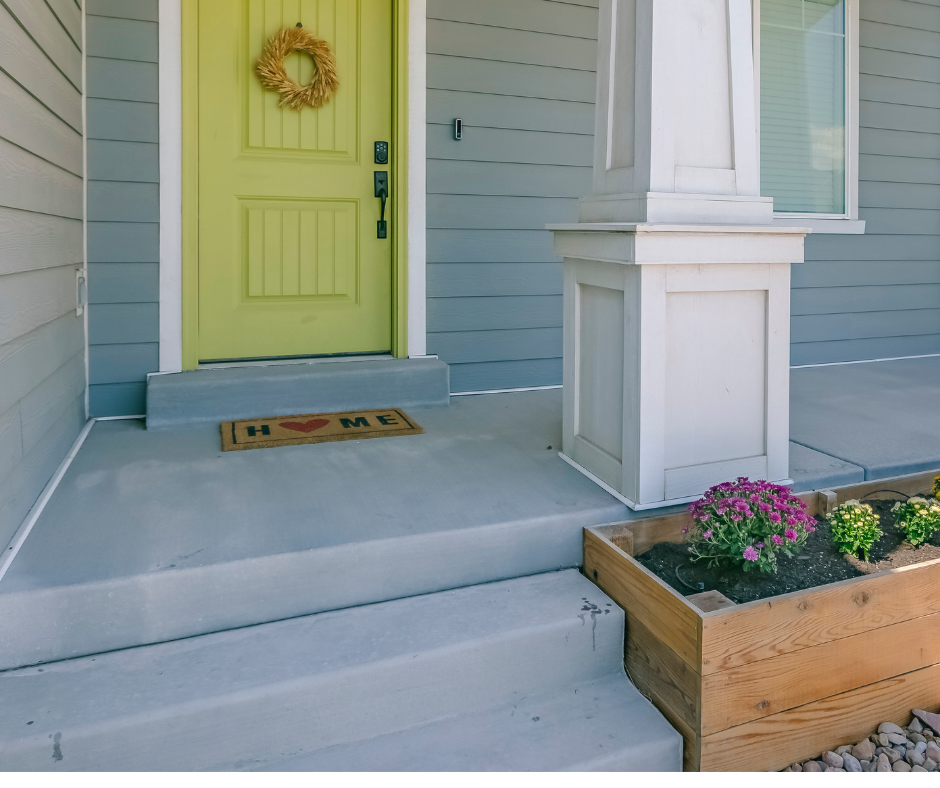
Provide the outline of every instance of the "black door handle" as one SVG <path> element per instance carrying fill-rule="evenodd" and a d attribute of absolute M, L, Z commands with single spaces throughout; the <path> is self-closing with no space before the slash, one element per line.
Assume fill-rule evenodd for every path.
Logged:
<path fill-rule="evenodd" d="M 377 224 L 377 238 L 382 239 L 387 238 L 387 223 L 385 219 L 386 202 L 389 196 L 388 174 L 387 171 L 374 171 L 374 177 L 375 197 L 381 199 L 381 217 Z"/>

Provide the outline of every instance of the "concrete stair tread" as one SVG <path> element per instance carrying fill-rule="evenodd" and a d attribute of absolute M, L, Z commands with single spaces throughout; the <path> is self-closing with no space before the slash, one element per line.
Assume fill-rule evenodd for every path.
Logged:
<path fill-rule="evenodd" d="M 623 613 L 595 586 L 573 569 L 272 623 L 249 628 L 0 673 L 0 768 L 17 770 L 56 765 L 49 759 L 56 734 L 66 769 L 167 769 L 226 768 L 237 761 L 263 758 L 286 747 L 297 751 L 314 740 L 325 747 L 377 736 L 444 717 L 486 709 L 561 686 L 622 672 Z"/>
<path fill-rule="evenodd" d="M 544 694 L 525 698 L 498 708 L 436 721 L 422 726 L 350 744 L 304 753 L 263 765 L 240 762 L 238 767 L 262 771 L 678 771 L 682 768 L 682 737 L 672 728 L 621 672 Z"/>
<path fill-rule="evenodd" d="M 630 518 L 628 509 L 558 458 L 560 391 L 459 398 L 450 407 L 407 410 L 426 430 L 425 435 L 226 453 L 220 452 L 218 427 L 204 425 L 183 430 L 146 431 L 136 422 L 97 423 L 0 584 L 0 669 L 53 661 L 476 584 L 579 566 L 583 527 Z"/>

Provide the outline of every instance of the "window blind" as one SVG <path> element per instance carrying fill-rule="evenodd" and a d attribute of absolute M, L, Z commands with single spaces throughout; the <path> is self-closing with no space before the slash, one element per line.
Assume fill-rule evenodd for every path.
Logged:
<path fill-rule="evenodd" d="M 760 0 L 760 95 L 761 195 L 773 197 L 775 212 L 845 214 L 845 12 L 843 0 Z"/>

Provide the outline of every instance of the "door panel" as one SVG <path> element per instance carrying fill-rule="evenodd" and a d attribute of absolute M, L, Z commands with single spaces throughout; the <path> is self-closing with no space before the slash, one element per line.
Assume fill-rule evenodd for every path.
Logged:
<path fill-rule="evenodd" d="M 373 142 L 391 139 L 392 19 L 390 0 L 200 0 L 199 67 L 199 360 L 381 352 L 391 349 L 392 283 L 391 241 L 375 237 L 381 202 L 374 197 L 373 171 L 391 168 L 373 164 Z M 252 68 L 267 39 L 280 28 L 298 23 L 330 43 L 336 57 L 340 88 L 323 108 L 297 111 L 279 107 L 277 94 L 262 90 Z M 306 82 L 313 76 L 313 63 L 307 56 L 291 55 L 285 63 L 293 79 Z"/>

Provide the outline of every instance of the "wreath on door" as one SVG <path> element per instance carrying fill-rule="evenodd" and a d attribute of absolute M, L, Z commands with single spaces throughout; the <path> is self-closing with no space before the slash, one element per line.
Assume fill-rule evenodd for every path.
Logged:
<path fill-rule="evenodd" d="M 299 110 L 306 106 L 318 109 L 328 102 L 339 86 L 334 55 L 328 43 L 309 34 L 299 22 L 295 28 L 283 28 L 268 41 L 254 68 L 264 88 L 280 95 L 280 105 Z M 288 77 L 283 60 L 294 51 L 309 55 L 314 63 L 314 77 L 308 85 L 301 85 Z"/>

